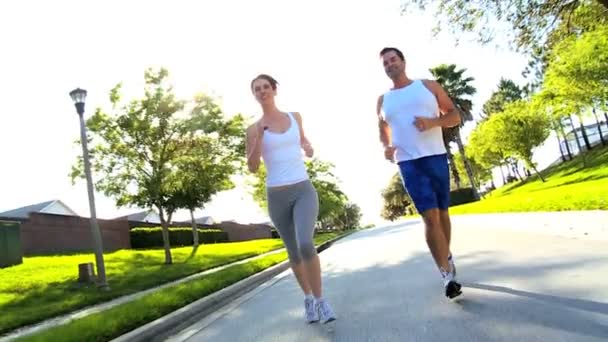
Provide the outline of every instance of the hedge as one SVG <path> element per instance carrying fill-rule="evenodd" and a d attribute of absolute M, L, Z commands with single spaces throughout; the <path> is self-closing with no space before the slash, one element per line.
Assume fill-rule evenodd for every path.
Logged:
<path fill-rule="evenodd" d="M 468 203 L 474 202 L 479 200 L 475 198 L 473 189 L 469 187 L 470 188 L 463 188 L 454 190 L 450 192 L 450 206 L 455 206 Z"/>
<path fill-rule="evenodd" d="M 158 227 L 154 228 L 135 228 L 130 231 L 131 247 L 134 248 L 148 248 L 163 247 L 162 228 Z M 192 228 L 169 228 L 169 237 L 171 246 L 188 246 L 193 245 L 193 237 Z M 212 229 L 202 230 L 204 229 L 198 229 L 199 239 L 199 243 L 203 244 L 208 243 L 228 242 L 228 234 L 222 230 Z"/>

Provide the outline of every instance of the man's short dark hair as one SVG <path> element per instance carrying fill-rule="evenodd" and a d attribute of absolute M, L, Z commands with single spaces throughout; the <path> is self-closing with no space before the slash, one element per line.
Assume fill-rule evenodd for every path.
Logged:
<path fill-rule="evenodd" d="M 382 57 L 387 53 L 393 51 L 391 52 L 395 52 L 399 58 L 403 61 L 404 61 L 404 56 L 402 52 L 398 49 L 393 47 L 386 47 L 382 49 L 379 55 Z"/>

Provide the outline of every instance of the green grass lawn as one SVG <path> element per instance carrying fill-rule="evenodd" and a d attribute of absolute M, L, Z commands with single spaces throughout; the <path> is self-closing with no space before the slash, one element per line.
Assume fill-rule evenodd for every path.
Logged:
<path fill-rule="evenodd" d="M 525 181 L 512 184 L 497 189 L 480 201 L 450 208 L 450 213 L 457 214 L 503 212 L 552 211 L 581 210 L 608 209 L 608 148 L 597 147 L 585 154 L 587 166 L 583 168 L 581 156 L 576 157 L 573 161 L 566 162 L 540 172 L 546 177 L 546 182 L 542 182 L 536 175 Z"/>
<path fill-rule="evenodd" d="M 35 335 L 15 340 L 20 342 L 49 341 L 75 342 L 108 341 L 167 314 L 175 310 L 258 272 L 286 260 L 287 256 L 286 252 L 275 253 L 246 263 L 232 266 L 204 277 L 168 287 L 159 291 L 99 313 L 75 320 L 65 325 L 49 329 Z"/>
<path fill-rule="evenodd" d="M 22 265 L 0 269 L 0 334 L 13 329 L 121 296 L 147 289 L 215 267 L 261 254 L 284 247 L 280 239 L 266 239 L 243 242 L 201 245 L 196 254 L 192 255 L 192 247 L 172 248 L 174 265 L 164 265 L 164 249 L 144 250 L 122 250 L 104 255 L 107 276 L 111 291 L 105 292 L 99 291 L 94 287 L 81 287 L 77 282 L 79 263 L 94 262 L 94 254 L 80 254 L 53 256 L 25 257 Z M 315 243 L 319 244 L 335 237 L 339 233 L 325 233 L 315 236 Z"/>

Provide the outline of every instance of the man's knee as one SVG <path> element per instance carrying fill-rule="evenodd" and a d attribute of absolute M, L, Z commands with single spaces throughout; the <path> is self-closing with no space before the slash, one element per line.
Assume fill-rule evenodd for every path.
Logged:
<path fill-rule="evenodd" d="M 434 209 L 429 209 L 423 212 L 422 215 L 425 225 L 428 228 L 432 228 L 440 226 L 441 221 L 440 220 L 439 210 L 436 208 L 432 208 Z"/>

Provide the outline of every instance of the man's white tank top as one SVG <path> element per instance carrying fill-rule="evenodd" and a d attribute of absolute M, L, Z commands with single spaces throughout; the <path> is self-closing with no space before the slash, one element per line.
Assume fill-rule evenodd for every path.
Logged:
<path fill-rule="evenodd" d="M 267 172 L 266 185 L 268 187 L 283 186 L 297 183 L 309 179 L 302 153 L 299 126 L 292 113 L 287 113 L 290 120 L 290 125 L 286 132 L 282 133 L 274 133 L 269 131 L 265 131 L 263 137 L 263 144 L 262 155 Z"/>
<path fill-rule="evenodd" d="M 415 80 L 414 82 L 403 88 L 391 90 L 385 93 L 383 97 L 382 109 L 384 117 L 391 130 L 392 145 L 396 148 L 396 153 L 395 158 L 398 162 L 403 161 L 416 159 L 428 156 L 437 155 L 446 153 L 441 127 L 435 127 L 421 133 L 414 124 L 416 116 L 420 117 L 435 118 L 439 116 L 439 109 L 437 101 L 434 95 L 424 84 L 422 80 Z"/>

